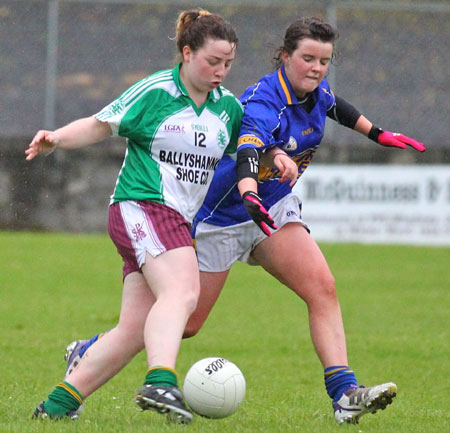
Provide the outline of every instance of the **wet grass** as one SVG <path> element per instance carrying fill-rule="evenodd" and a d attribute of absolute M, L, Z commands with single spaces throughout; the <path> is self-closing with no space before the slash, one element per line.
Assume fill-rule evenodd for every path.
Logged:
<path fill-rule="evenodd" d="M 337 431 L 399 433 L 448 431 L 450 415 L 448 404 L 449 385 L 448 372 L 450 329 L 449 325 L 450 297 L 450 248 L 323 244 L 322 248 L 336 279 L 346 327 L 350 363 L 360 382 L 367 385 L 395 380 L 400 391 L 392 406 L 385 411 L 362 418 L 360 426 L 338 426 L 334 423 L 330 403 L 323 386 L 323 373 L 310 341 L 306 307 L 296 296 L 260 269 L 238 264 L 233 268 L 221 298 L 204 327 L 196 337 L 183 342 L 178 362 L 178 370 L 182 379 L 193 362 L 208 356 L 222 356 L 235 362 L 244 373 L 247 383 L 246 399 L 234 416 L 221 420 L 209 420 L 198 416 L 190 427 L 168 425 L 158 414 L 139 412 L 133 400 L 134 391 L 142 382 L 146 368 L 144 354 L 140 354 L 117 376 L 87 400 L 85 411 L 77 422 L 31 421 L 32 411 L 62 377 L 64 369 L 63 353 L 66 344 L 76 338 L 85 338 L 114 326 L 117 321 L 121 296 L 121 260 L 107 236 L 0 232 L 0 372 L 2 380 L 0 395 L 0 432 L 174 432 L 188 429 L 192 432 L 306 432 L 317 433 Z"/>

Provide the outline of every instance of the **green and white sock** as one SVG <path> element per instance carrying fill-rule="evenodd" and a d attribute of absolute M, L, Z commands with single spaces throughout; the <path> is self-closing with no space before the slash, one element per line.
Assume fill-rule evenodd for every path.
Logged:
<path fill-rule="evenodd" d="M 73 386 L 66 382 L 60 382 L 48 396 L 48 400 L 43 404 L 46 412 L 50 418 L 56 418 L 64 416 L 69 412 L 76 411 L 80 407 L 83 402 L 83 398 L 80 392 Z"/>

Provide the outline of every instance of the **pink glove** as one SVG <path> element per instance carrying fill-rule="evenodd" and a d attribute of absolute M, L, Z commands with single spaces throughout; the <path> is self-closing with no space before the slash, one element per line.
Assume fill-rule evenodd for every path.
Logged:
<path fill-rule="evenodd" d="M 404 149 L 408 146 L 405 145 L 408 145 L 421 152 L 425 151 L 425 147 L 424 144 L 417 141 L 411 138 L 399 133 L 394 133 L 387 131 L 382 131 L 378 136 L 377 141 L 380 145 L 387 146 L 391 146 L 398 147 Z"/>
<path fill-rule="evenodd" d="M 250 216 L 253 220 L 263 232 L 267 236 L 271 235 L 269 228 L 275 229 L 279 228 L 275 224 L 272 218 L 262 204 L 261 198 L 255 193 L 251 191 L 246 191 L 242 196 L 245 207 Z"/>

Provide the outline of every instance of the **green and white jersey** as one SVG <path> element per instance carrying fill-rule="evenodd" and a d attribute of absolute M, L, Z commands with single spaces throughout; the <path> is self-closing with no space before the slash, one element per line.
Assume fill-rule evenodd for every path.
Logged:
<path fill-rule="evenodd" d="M 118 98 L 94 116 L 100 121 L 109 123 L 114 136 L 126 137 L 128 145 L 123 164 L 119 174 L 114 192 L 111 198 L 111 203 L 128 200 L 149 200 L 164 204 L 178 211 L 188 222 L 192 220 L 203 201 L 214 174 L 215 168 L 224 153 L 235 154 L 243 109 L 240 103 L 231 92 L 222 87 L 210 91 L 207 101 L 199 109 L 188 95 L 179 75 L 180 65 L 174 68 L 158 72 L 136 83 Z"/>

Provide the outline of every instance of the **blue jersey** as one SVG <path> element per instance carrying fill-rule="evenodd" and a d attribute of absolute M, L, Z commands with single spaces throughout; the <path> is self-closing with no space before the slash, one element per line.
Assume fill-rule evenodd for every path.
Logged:
<path fill-rule="evenodd" d="M 276 71 L 267 75 L 245 91 L 240 99 L 244 107 L 244 112 L 237 149 L 254 148 L 264 151 L 275 146 L 284 150 L 297 163 L 299 177 L 308 166 L 323 137 L 327 112 L 335 105 L 335 99 L 325 78 L 320 84 L 303 102 L 298 100 L 287 78 L 283 66 Z M 250 220 L 237 188 L 236 161 L 225 155 L 218 165 L 211 185 L 203 204 L 195 219 L 219 226 L 229 226 Z M 258 193 L 263 201 L 263 205 L 268 209 L 292 190 L 288 182 L 280 183 L 281 173 L 275 168 L 261 166 L 258 178 Z"/>

